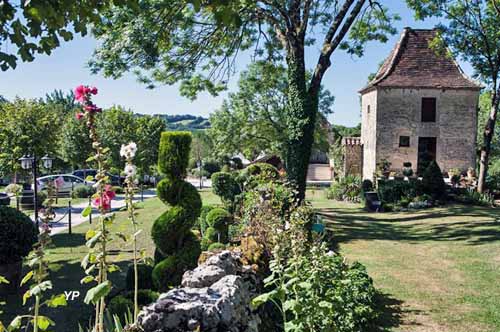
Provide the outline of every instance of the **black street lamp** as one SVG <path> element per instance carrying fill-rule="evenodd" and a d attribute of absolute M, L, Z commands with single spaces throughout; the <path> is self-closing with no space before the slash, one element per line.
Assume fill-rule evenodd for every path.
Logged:
<path fill-rule="evenodd" d="M 33 156 L 26 155 L 19 159 L 21 166 L 24 170 L 32 169 L 33 179 L 33 187 L 34 193 L 33 197 L 35 220 L 37 228 L 39 224 L 38 215 L 38 199 L 37 195 L 38 193 L 37 170 L 37 166 L 38 160 L 35 153 Z M 52 168 L 53 158 L 51 158 L 47 155 L 46 155 L 41 159 L 43 163 L 43 167 L 49 170 Z"/>

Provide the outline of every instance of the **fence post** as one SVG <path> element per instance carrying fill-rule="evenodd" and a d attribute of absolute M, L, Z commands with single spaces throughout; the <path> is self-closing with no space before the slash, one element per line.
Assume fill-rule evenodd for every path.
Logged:
<path fill-rule="evenodd" d="M 143 184 L 141 184 L 141 202 L 144 202 L 144 191 Z"/>
<path fill-rule="evenodd" d="M 72 233 L 72 208 L 71 199 L 68 203 L 68 223 L 69 221 L 68 229 L 70 236 Z"/>

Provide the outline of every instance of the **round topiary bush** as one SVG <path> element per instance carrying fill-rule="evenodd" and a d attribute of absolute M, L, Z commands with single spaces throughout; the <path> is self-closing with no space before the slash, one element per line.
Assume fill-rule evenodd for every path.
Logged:
<path fill-rule="evenodd" d="M 236 196 L 241 193 L 240 187 L 231 174 L 226 172 L 218 172 L 213 174 L 211 178 L 212 184 L 212 189 L 215 194 L 221 197 L 224 202 L 233 202 Z"/>
<path fill-rule="evenodd" d="M 153 289 L 153 285 L 152 276 L 153 267 L 149 265 L 145 264 L 137 264 L 138 272 L 138 288 L 142 290 L 149 290 Z M 131 291 L 134 290 L 134 265 L 129 265 L 126 276 L 126 289 Z"/>
<path fill-rule="evenodd" d="M 202 206 L 200 216 L 198 219 L 197 225 L 196 225 L 199 230 L 200 230 L 201 234 L 204 234 L 206 229 L 208 226 L 206 219 L 207 216 L 209 212 L 215 208 L 216 207 L 209 205 L 205 205 L 207 206 Z"/>
<path fill-rule="evenodd" d="M 16 210 L 16 209 L 4 206 L 0 206 L 0 265 L 15 263 L 20 261 L 29 254 L 33 246 L 37 241 L 38 230 L 30 218 L 26 215 Z"/>
<path fill-rule="evenodd" d="M 217 230 L 221 234 L 221 238 L 227 239 L 228 227 L 231 222 L 232 218 L 230 213 L 223 209 L 219 208 L 215 208 L 210 211 L 207 215 L 206 219 L 208 226 L 213 228 Z M 226 242 L 225 240 L 220 242 Z"/>
<path fill-rule="evenodd" d="M 260 176 L 266 179 L 273 180 L 275 180 L 279 178 L 279 171 L 272 165 L 265 163 L 257 163 L 249 165 L 246 169 L 246 172 L 251 176 Z"/>
<path fill-rule="evenodd" d="M 202 204 L 200 195 L 194 186 L 184 180 L 189 162 L 190 147 L 192 138 L 190 132 L 163 132 L 160 142 L 158 167 L 165 177 L 157 186 L 159 198 L 170 208 L 154 222 L 151 233 L 156 246 L 155 259 L 157 263 L 153 269 L 152 276 L 154 286 L 161 291 L 179 285 L 183 274 L 186 270 L 196 267 L 197 261 L 201 251 L 199 242 L 191 230 L 200 214 Z"/>

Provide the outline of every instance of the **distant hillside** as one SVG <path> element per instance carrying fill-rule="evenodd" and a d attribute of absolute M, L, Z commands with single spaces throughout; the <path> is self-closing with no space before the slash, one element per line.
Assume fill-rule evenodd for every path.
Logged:
<path fill-rule="evenodd" d="M 207 129 L 210 127 L 210 123 L 208 119 L 200 116 L 188 115 L 167 115 L 159 114 L 155 116 L 162 118 L 166 122 L 168 130 L 181 131 L 192 131 L 196 130 Z"/>

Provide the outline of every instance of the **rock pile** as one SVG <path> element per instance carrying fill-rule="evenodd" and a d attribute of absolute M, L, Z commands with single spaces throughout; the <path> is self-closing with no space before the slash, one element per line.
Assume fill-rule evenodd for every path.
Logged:
<path fill-rule="evenodd" d="M 205 263 L 193 270 L 185 273 L 182 280 L 182 287 L 173 289 L 166 293 L 162 294 L 156 302 L 144 308 L 139 317 L 139 326 L 146 332 L 178 332 L 189 331 L 212 332 L 258 332 L 258 326 L 260 322 L 259 316 L 250 309 L 250 301 L 256 294 L 257 281 L 255 275 L 250 267 L 242 265 L 239 254 L 231 251 L 224 251 L 207 259 Z"/>

